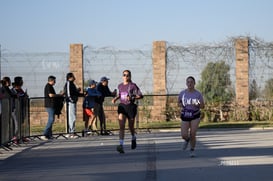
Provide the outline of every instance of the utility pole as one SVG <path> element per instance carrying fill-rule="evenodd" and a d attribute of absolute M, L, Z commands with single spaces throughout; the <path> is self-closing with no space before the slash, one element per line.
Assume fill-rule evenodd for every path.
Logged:
<path fill-rule="evenodd" d="M 2 64 L 1 57 L 1 43 L 0 45 L 0 80 L 2 78 L 1 71 L 1 62 Z"/>

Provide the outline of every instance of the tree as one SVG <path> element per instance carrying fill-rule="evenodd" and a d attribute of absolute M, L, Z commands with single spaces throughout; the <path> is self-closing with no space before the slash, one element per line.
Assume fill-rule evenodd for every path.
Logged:
<path fill-rule="evenodd" d="M 204 70 L 202 71 L 201 76 L 201 81 L 198 82 L 197 88 L 202 92 L 204 97 L 207 102 L 225 102 L 229 101 L 233 98 L 232 95 L 233 95 L 231 90 L 230 89 L 231 82 L 229 73 L 230 67 L 229 65 L 226 65 L 224 61 L 220 61 L 214 63 L 212 62 L 208 63 Z"/>
<path fill-rule="evenodd" d="M 256 80 L 253 80 L 250 86 L 250 90 L 249 95 L 250 100 L 254 100 L 259 97 L 259 90 L 257 85 Z"/>
<path fill-rule="evenodd" d="M 265 98 L 270 99 L 272 99 L 273 97 L 273 78 L 270 79 L 266 81 L 264 91 L 263 90 Z"/>

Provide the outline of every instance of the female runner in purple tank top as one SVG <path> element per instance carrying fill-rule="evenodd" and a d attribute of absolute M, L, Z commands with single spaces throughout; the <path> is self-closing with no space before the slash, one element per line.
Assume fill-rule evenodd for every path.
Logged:
<path fill-rule="evenodd" d="M 181 133 L 182 139 L 186 140 L 185 141 L 183 146 L 183 150 L 184 150 L 188 149 L 187 148 L 189 142 L 191 147 L 190 150 L 190 156 L 193 157 L 195 156 L 194 151 L 196 143 L 196 133 L 200 122 L 201 110 L 199 110 L 204 108 L 204 100 L 202 95 L 199 91 L 195 89 L 195 81 L 194 77 L 190 76 L 186 79 L 186 81 L 187 89 L 181 91 L 178 97 L 178 103 L 181 108 Z"/>
<path fill-rule="evenodd" d="M 137 115 L 137 105 L 135 104 L 135 100 L 143 98 L 143 96 L 140 90 L 136 84 L 132 82 L 131 77 L 131 72 L 128 70 L 124 70 L 123 73 L 123 82 L 118 85 L 118 95 L 112 101 L 112 103 L 115 103 L 120 98 L 120 102 L 118 106 L 118 117 L 120 130 L 119 133 L 120 144 L 117 147 L 117 151 L 120 153 L 124 153 L 124 146 L 123 148 L 124 142 L 124 137 L 125 125 L 126 119 L 128 119 L 129 127 L 132 137 L 131 144 L 131 149 L 135 149 L 137 145 L 136 142 L 135 128 L 134 128 L 136 113 Z"/>

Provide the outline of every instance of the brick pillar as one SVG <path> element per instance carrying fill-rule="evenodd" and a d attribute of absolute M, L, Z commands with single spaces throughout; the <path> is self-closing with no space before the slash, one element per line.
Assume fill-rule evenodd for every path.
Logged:
<path fill-rule="evenodd" d="M 236 102 L 237 106 L 236 111 L 236 115 L 238 115 L 238 117 L 236 117 L 236 120 L 250 120 L 250 114 L 249 110 L 250 106 L 249 101 L 249 52 L 248 48 L 249 42 L 247 38 L 240 38 L 242 39 L 237 39 L 235 43 L 236 53 Z"/>
<path fill-rule="evenodd" d="M 247 107 L 248 109 L 249 105 L 249 58 L 248 45 L 249 43 L 247 38 L 243 39 L 237 39 L 235 44 L 236 52 L 236 103 L 238 106 Z"/>
<path fill-rule="evenodd" d="M 84 86 L 83 79 L 83 45 L 81 44 L 71 44 L 70 47 L 70 72 L 72 72 L 75 76 L 76 77 L 75 84 L 82 89 L 83 89 L 83 84 Z"/>
<path fill-rule="evenodd" d="M 75 83 L 77 87 L 81 88 L 82 92 L 84 87 L 83 76 L 83 44 L 70 44 L 70 72 L 72 72 L 74 74 L 76 79 L 74 83 Z M 77 122 L 81 121 L 81 123 L 83 118 L 82 103 L 83 99 L 79 99 L 78 103 L 77 104 Z M 76 130 L 77 132 L 81 130 Z"/>
<path fill-rule="evenodd" d="M 166 42 L 164 41 L 155 41 L 157 42 L 153 42 L 153 50 L 152 54 L 153 64 L 153 94 L 158 95 L 166 95 L 167 90 L 166 83 Z M 166 120 L 165 109 L 166 111 L 166 100 L 167 100 L 166 96 L 154 96 L 153 101 L 152 118 L 155 120 Z"/>

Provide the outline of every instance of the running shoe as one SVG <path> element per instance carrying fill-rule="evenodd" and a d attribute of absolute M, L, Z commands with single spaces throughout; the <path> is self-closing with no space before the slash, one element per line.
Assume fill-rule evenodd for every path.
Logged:
<path fill-rule="evenodd" d="M 187 141 L 186 139 L 183 145 L 183 150 L 186 150 L 188 146 L 190 140 L 188 139 Z"/>
<path fill-rule="evenodd" d="M 78 136 L 74 134 L 71 134 L 69 138 L 76 139 L 74 138 L 78 138 Z"/>
<path fill-rule="evenodd" d="M 12 139 L 12 141 L 14 144 L 18 144 L 18 140 L 16 136 L 15 135 Z"/>
<path fill-rule="evenodd" d="M 66 137 L 64 138 L 70 138 L 70 134 L 63 135 Z"/>
<path fill-rule="evenodd" d="M 136 139 L 132 139 L 131 144 L 131 149 L 136 149 L 137 146 Z"/>
<path fill-rule="evenodd" d="M 110 133 L 108 131 L 104 131 L 103 135 L 110 135 Z"/>
<path fill-rule="evenodd" d="M 88 129 L 86 130 L 86 134 L 89 134 L 87 135 L 92 134 L 92 130 Z"/>
<path fill-rule="evenodd" d="M 47 141 L 49 139 L 45 136 L 41 136 L 41 138 L 40 136 L 41 140 Z"/>
<path fill-rule="evenodd" d="M 22 137 L 22 141 L 25 142 L 29 142 L 30 140 L 30 139 L 26 137 Z"/>
<path fill-rule="evenodd" d="M 117 151 L 120 153 L 125 153 L 123 147 L 123 145 L 118 145 L 117 147 Z"/>

